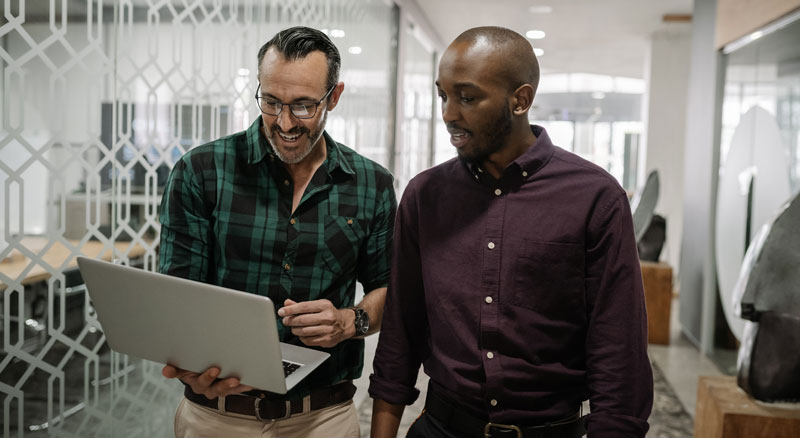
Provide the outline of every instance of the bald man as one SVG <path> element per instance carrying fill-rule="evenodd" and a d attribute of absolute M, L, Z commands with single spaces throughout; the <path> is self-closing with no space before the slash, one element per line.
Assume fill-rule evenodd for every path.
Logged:
<path fill-rule="evenodd" d="M 539 77 L 538 62 L 527 40 L 510 29 L 483 26 L 463 32 L 448 48 L 441 59 L 436 85 L 442 104 L 442 116 L 459 156 L 420 174 L 409 183 L 397 212 L 391 277 L 369 391 L 374 400 L 372 438 L 395 437 L 404 407 L 420 396 L 414 386 L 421 363 L 430 379 L 424 411 L 411 428 L 407 437 L 580 437 L 588 430 L 589 437 L 645 437 L 653 394 L 652 373 L 646 351 L 646 319 L 642 282 L 627 195 L 614 178 L 597 166 L 553 145 L 544 128 L 527 124 Z M 589 398 L 591 414 L 581 418 L 580 405 Z"/>

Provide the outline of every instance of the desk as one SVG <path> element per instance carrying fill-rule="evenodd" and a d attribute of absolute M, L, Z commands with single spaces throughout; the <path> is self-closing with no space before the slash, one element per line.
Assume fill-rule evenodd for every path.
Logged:
<path fill-rule="evenodd" d="M 110 261 L 114 255 L 111 248 L 105 249 L 102 241 L 88 241 L 78 249 L 79 240 L 67 240 L 75 249 L 69 248 L 60 242 L 56 242 L 46 250 L 42 256 L 42 261 L 56 270 L 66 271 L 77 267 L 76 256 L 82 256 Z M 37 263 L 20 278 L 31 263 L 30 259 L 18 252 L 12 251 L 11 256 L 0 263 L 0 273 L 12 279 L 20 280 L 23 285 L 29 285 L 48 280 L 51 275 L 41 264 Z M 127 254 L 130 259 L 142 256 L 146 252 L 146 248 L 137 243 L 129 242 L 116 242 L 112 245 L 119 254 Z M 41 254 L 42 249 L 51 241 L 45 237 L 23 237 L 22 244 L 33 252 Z M 0 280 L 0 292 L 8 287 Z"/>
<path fill-rule="evenodd" d="M 800 437 L 800 409 L 781 409 L 758 404 L 736 385 L 736 377 L 728 376 L 701 376 L 699 379 L 694 434 L 694 438 L 795 438 Z"/>
<path fill-rule="evenodd" d="M 62 208 L 61 197 L 51 205 L 57 215 L 62 215 L 65 219 L 63 236 L 68 239 L 81 239 L 88 231 L 86 225 L 88 221 L 99 224 L 111 224 L 112 209 L 115 204 L 119 208 L 130 207 L 130 218 L 132 226 L 137 223 L 142 224 L 146 222 L 148 212 L 157 216 L 157 211 L 162 198 L 162 194 L 146 194 L 112 195 L 111 190 L 105 190 L 99 193 L 75 193 L 63 196 L 63 212 Z M 87 205 L 91 214 L 87 217 Z M 100 207 L 96 206 L 99 201 Z"/>

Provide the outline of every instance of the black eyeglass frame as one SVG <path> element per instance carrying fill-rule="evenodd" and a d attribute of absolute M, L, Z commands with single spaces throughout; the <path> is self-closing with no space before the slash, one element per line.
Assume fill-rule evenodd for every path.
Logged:
<path fill-rule="evenodd" d="M 291 115 L 299 119 L 310 119 L 314 117 L 320 104 L 330 95 L 337 85 L 332 86 L 325 94 L 322 98 L 315 102 L 297 103 L 284 103 L 276 99 L 264 97 L 259 95 L 261 85 L 259 83 L 254 97 L 261 112 L 271 116 L 279 116 L 283 110 L 283 106 L 289 106 Z M 280 105 L 280 106 L 276 114 L 272 114 L 265 112 L 260 101 L 262 99 L 268 99 L 275 102 L 275 104 Z M 306 107 L 313 104 L 313 111 L 308 115 L 299 115 L 295 113 L 294 106 L 301 106 Z"/>

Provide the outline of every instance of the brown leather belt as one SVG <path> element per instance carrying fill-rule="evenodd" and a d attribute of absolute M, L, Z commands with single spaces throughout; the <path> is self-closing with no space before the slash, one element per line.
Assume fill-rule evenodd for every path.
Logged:
<path fill-rule="evenodd" d="M 274 397 L 273 393 L 262 392 L 255 395 L 231 395 L 224 397 L 221 403 L 219 398 L 209 399 L 203 395 L 194 393 L 188 385 L 185 389 L 184 394 L 187 399 L 197 404 L 225 413 L 247 416 L 263 421 L 287 418 L 292 415 L 322 409 L 351 400 L 357 389 L 350 380 L 314 391 L 308 396 L 302 399 L 289 400 L 275 399 L 267 399 L 268 395 Z"/>

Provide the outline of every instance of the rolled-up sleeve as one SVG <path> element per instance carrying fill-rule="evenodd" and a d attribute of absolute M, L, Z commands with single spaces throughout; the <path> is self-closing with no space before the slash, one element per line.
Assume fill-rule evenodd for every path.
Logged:
<path fill-rule="evenodd" d="M 399 207 L 395 223 L 394 242 L 390 282 L 388 289 L 379 341 L 373 364 L 374 372 L 370 377 L 369 395 L 375 399 L 380 399 L 392 404 L 411 404 L 419 397 L 419 392 L 414 386 L 424 355 L 428 331 L 427 314 L 425 305 L 418 237 L 418 220 L 413 183 L 406 189 Z"/>
<path fill-rule="evenodd" d="M 652 370 L 647 354 L 647 326 L 643 287 L 630 210 L 623 194 L 600 208 L 595 214 L 589 230 L 588 239 L 586 288 L 589 320 L 586 342 L 587 383 L 590 395 L 591 412 L 587 420 L 588 437 L 593 438 L 630 437 L 644 437 L 649 427 L 647 421 L 651 411 L 653 399 L 653 385 Z"/>

